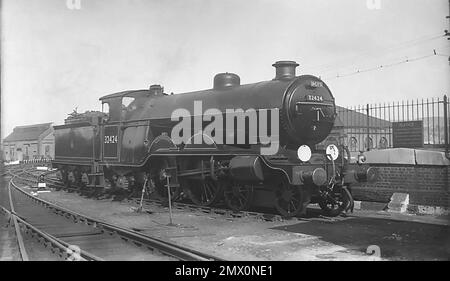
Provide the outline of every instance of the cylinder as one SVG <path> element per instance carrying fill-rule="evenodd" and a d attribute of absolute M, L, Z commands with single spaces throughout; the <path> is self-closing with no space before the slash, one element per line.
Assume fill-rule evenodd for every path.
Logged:
<path fill-rule="evenodd" d="M 261 160 L 258 156 L 237 156 L 232 158 L 230 162 L 230 173 L 233 178 L 237 180 L 251 182 L 259 182 L 264 181 L 264 175 Z"/>

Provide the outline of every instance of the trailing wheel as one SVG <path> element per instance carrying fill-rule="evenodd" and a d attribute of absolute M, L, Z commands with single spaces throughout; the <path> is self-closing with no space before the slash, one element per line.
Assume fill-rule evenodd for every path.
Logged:
<path fill-rule="evenodd" d="M 253 197 L 254 193 L 253 190 L 253 186 L 236 183 L 228 184 L 224 189 L 224 197 L 226 205 L 232 210 L 237 212 L 247 210 L 249 209 L 253 201 Z"/>
<path fill-rule="evenodd" d="M 303 208 L 303 202 L 304 200 L 301 188 L 303 187 L 292 185 L 284 181 L 280 182 L 275 190 L 275 206 L 277 210 L 282 216 L 289 217 L 295 216 L 302 212 Z"/>

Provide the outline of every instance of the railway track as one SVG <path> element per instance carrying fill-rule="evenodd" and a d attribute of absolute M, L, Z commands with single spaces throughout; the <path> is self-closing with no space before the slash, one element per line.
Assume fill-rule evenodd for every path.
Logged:
<path fill-rule="evenodd" d="M 333 222 L 341 220 L 341 218 L 323 216 L 319 208 L 313 218 L 310 218 L 306 216 L 285 217 L 274 212 L 257 210 L 247 211 L 241 211 L 237 212 L 229 209 L 224 206 L 202 206 L 186 202 L 187 201 L 176 201 L 178 202 L 173 202 L 171 207 L 175 210 L 181 210 L 187 212 L 191 212 L 231 219 L 250 219 L 260 221 L 272 222 L 297 221 L 304 221 L 317 220 L 327 222 Z M 75 186 L 70 188 L 65 187 L 56 177 L 52 177 L 50 172 L 46 178 L 46 182 L 52 187 L 58 189 L 64 189 L 70 192 L 79 192 L 81 189 Z M 151 210 L 157 207 L 168 207 L 168 202 L 163 200 L 152 198 L 143 198 L 143 209 Z M 140 207 L 140 197 L 133 197 L 129 198 L 124 198 L 119 201 L 123 200 L 136 208 Z M 26 181 L 32 181 L 37 184 L 37 175 L 29 172 L 27 174 L 33 178 L 21 178 Z M 316 212 L 313 209 L 309 211 Z"/>
<path fill-rule="evenodd" d="M 29 168 L 15 167 L 8 172 L 12 177 L 7 187 L 1 190 L 3 194 L 8 193 L 10 207 L 3 206 L 1 210 L 13 222 L 22 260 L 28 260 L 26 249 L 23 236 L 32 237 L 43 245 L 60 259 L 69 260 L 180 260 L 196 261 L 219 260 L 219 258 L 184 247 L 159 239 L 154 238 L 129 229 L 124 228 L 77 213 L 34 196 L 24 190 L 15 180 L 25 181 L 28 179 L 22 175 L 32 175 Z"/>

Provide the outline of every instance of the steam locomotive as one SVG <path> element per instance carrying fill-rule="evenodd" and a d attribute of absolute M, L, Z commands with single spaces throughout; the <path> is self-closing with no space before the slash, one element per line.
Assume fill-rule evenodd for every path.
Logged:
<path fill-rule="evenodd" d="M 330 145 L 325 149 L 319 149 L 315 146 L 324 140 L 332 130 L 336 115 L 335 99 L 326 84 L 317 77 L 309 75 L 296 76 L 297 63 L 293 61 L 279 61 L 274 64 L 276 74 L 273 80 L 241 85 L 239 76 L 232 73 L 220 73 L 215 76 L 212 89 L 179 94 L 166 94 L 161 86 L 153 85 L 146 89 L 119 92 L 101 97 L 103 112 L 93 112 L 83 115 L 74 114 L 65 120 L 65 125 L 54 126 L 55 138 L 55 158 L 52 165 L 59 170 L 61 179 L 67 185 L 106 193 L 110 189 L 129 191 L 153 190 L 162 198 L 173 200 L 187 197 L 195 204 L 207 206 L 222 202 L 235 211 L 246 210 L 252 206 L 275 207 L 282 216 L 293 216 L 304 213 L 309 203 L 318 203 L 327 216 L 335 216 L 352 207 L 353 201 L 349 188 L 352 183 L 376 180 L 377 171 L 363 164 L 364 156 L 360 154 L 357 163 L 351 163 L 349 151 L 343 146 Z"/>

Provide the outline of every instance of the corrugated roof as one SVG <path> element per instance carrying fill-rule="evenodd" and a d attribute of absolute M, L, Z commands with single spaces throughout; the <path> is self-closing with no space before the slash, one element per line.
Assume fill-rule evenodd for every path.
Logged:
<path fill-rule="evenodd" d="M 340 118 L 338 117 L 340 116 L 336 116 L 335 120 L 334 125 L 335 128 L 342 127 L 344 127 L 344 125 Z"/>
<path fill-rule="evenodd" d="M 337 106 L 336 110 L 340 119 L 345 127 L 351 127 L 355 128 L 362 127 L 367 127 L 367 115 L 363 113 L 353 110 Z M 369 117 L 369 128 L 383 128 L 391 126 L 391 122 L 386 120 L 370 116 Z"/>
<path fill-rule="evenodd" d="M 45 131 L 49 129 L 52 123 L 46 123 L 42 124 L 38 124 L 25 126 L 18 126 L 14 128 L 13 132 L 4 139 L 4 142 L 22 141 L 33 140 L 37 140 Z"/>

